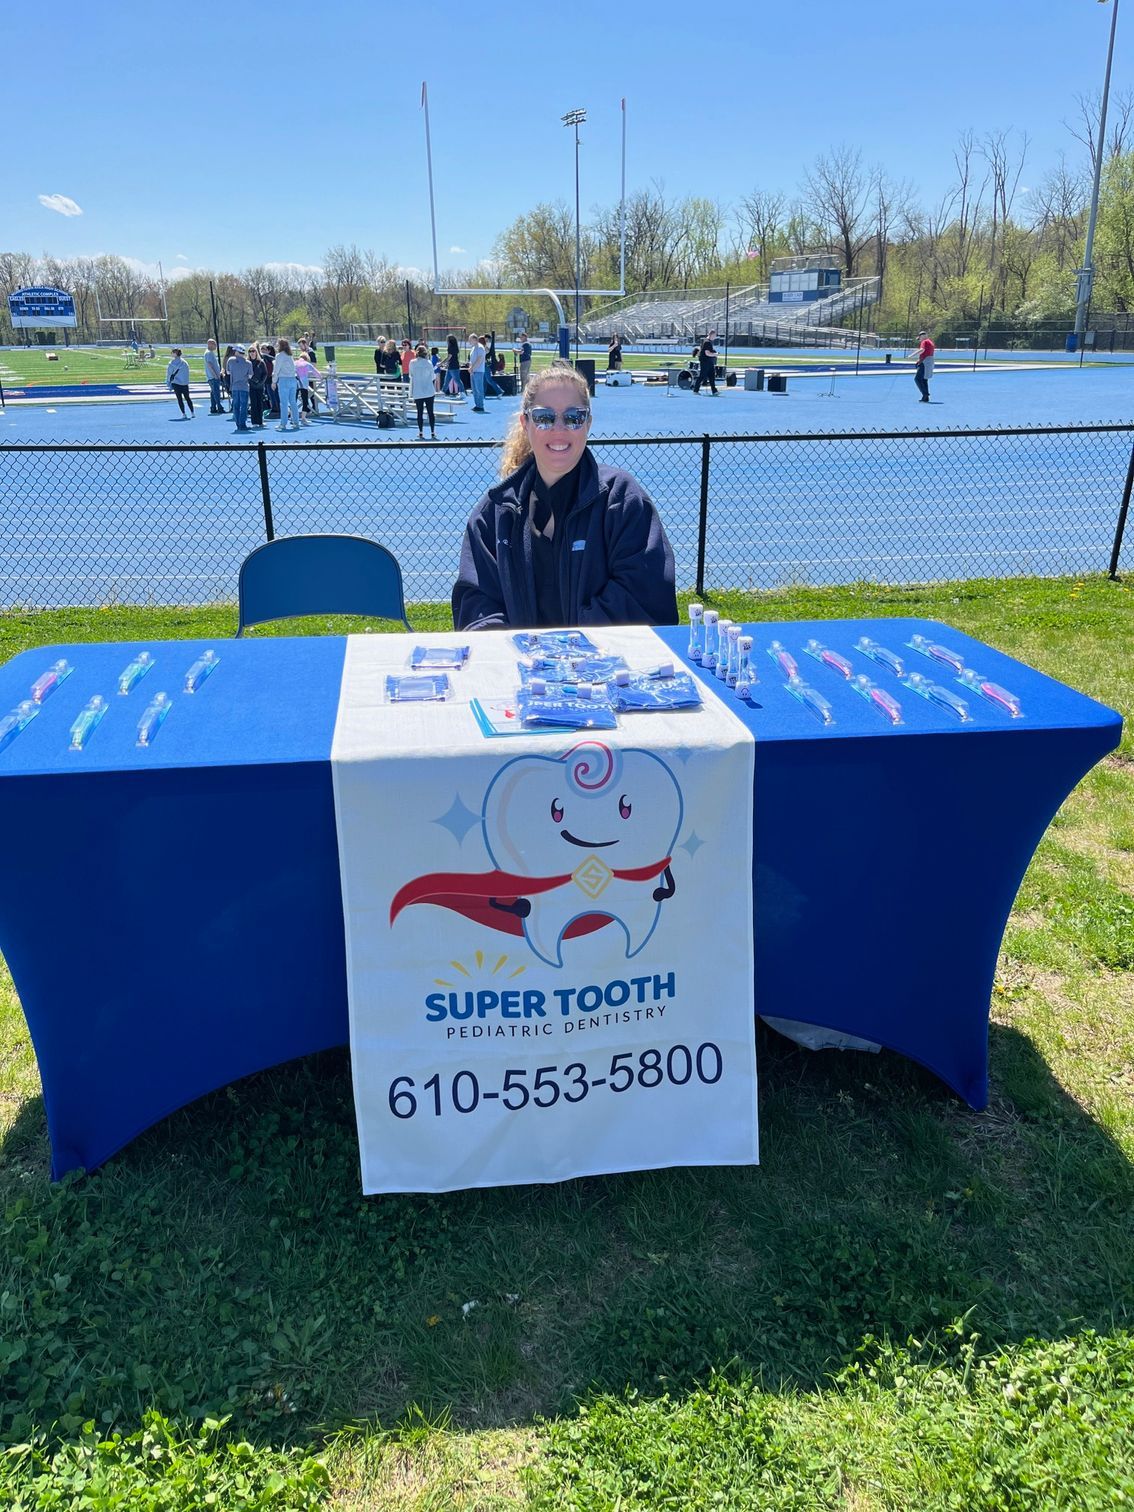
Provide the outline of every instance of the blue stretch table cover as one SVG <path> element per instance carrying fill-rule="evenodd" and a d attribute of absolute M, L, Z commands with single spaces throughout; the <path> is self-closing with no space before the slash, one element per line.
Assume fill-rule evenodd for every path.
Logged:
<path fill-rule="evenodd" d="M 0 669 L 0 715 L 29 696 L 30 684 L 62 656 L 75 668 L 0 757 L 0 826 L 6 853 L 0 872 L 0 940 L 28 1021 L 41 1072 L 55 1174 L 97 1166 L 161 1117 L 244 1074 L 347 1041 L 344 935 L 330 760 L 346 641 L 324 638 L 64 646 L 25 652 Z M 986 1103 L 988 1008 L 999 941 L 1020 880 L 1045 827 L 1074 785 L 1121 737 L 1119 715 L 951 628 L 920 620 L 764 623 L 753 627 L 759 683 L 747 705 L 707 678 L 755 731 L 755 949 L 757 1010 L 875 1040 L 926 1065 L 975 1107 Z M 853 647 L 866 633 L 969 701 L 970 724 L 913 694 Z M 948 644 L 983 675 L 1019 696 L 1025 717 L 1014 720 L 904 645 L 915 632 Z M 893 728 L 835 672 L 801 653 L 810 636 L 819 639 L 900 699 L 905 723 Z M 788 693 L 766 647 L 778 638 L 834 708 L 829 727 Z M 173 708 L 149 749 L 136 746 L 137 719 L 158 690 L 170 693 Z M 69 727 L 94 693 L 110 708 L 83 751 L 68 750 Z M 193 696 L 182 693 L 185 671 L 205 649 L 216 649 L 221 663 Z M 119 672 L 143 649 L 155 665 L 126 698 L 115 694 Z M 658 631 L 680 660 L 685 658 L 687 629 Z M 438 761 L 438 818 L 454 798 Z"/>

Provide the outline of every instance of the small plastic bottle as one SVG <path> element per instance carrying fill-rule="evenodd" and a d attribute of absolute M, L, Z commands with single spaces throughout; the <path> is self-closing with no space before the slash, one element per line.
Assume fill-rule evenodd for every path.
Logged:
<path fill-rule="evenodd" d="M 4 749 L 26 726 L 39 712 L 39 706 L 34 700 L 28 699 L 22 701 L 7 714 L 0 718 L 0 750 Z"/>
<path fill-rule="evenodd" d="M 723 680 L 727 679 L 729 647 L 729 636 L 735 627 L 732 621 L 728 619 L 721 619 L 718 624 L 718 654 L 716 666 L 714 670 L 717 678 Z"/>
<path fill-rule="evenodd" d="M 186 674 L 184 691 L 191 694 L 197 692 L 205 680 L 215 669 L 219 662 L 219 658 L 216 652 L 212 650 L 208 650 L 192 665 Z"/>
<path fill-rule="evenodd" d="M 728 640 L 728 661 L 725 679 L 727 684 L 731 689 L 736 687 L 739 657 L 739 641 L 743 631 L 743 626 L 739 624 L 734 624 L 729 627 Z"/>
<path fill-rule="evenodd" d="M 702 604 L 692 602 L 689 606 L 689 636 L 688 655 L 690 660 L 696 663 L 701 663 L 704 650 L 704 610 Z"/>
<path fill-rule="evenodd" d="M 737 698 L 747 699 L 751 693 L 751 688 L 757 679 L 752 663 L 753 636 L 741 633 L 737 638 L 737 673 L 734 686 Z"/>
<path fill-rule="evenodd" d="M 84 749 L 87 741 L 102 719 L 106 711 L 106 700 L 100 695 L 95 695 L 88 701 L 70 729 L 70 748 L 75 751 Z"/>
<path fill-rule="evenodd" d="M 123 696 L 128 695 L 132 689 L 149 671 L 153 664 L 153 657 L 151 653 L 143 651 L 124 668 L 118 679 L 118 693 Z"/>
<path fill-rule="evenodd" d="M 715 670 L 718 657 L 719 643 L 719 612 L 712 609 L 704 611 L 704 646 L 701 662 L 702 666 L 708 670 Z"/>
<path fill-rule="evenodd" d="M 31 688 L 31 698 L 37 704 L 42 704 L 45 700 L 71 673 L 72 669 L 66 659 L 58 659 L 48 671 L 35 680 Z"/>
<path fill-rule="evenodd" d="M 145 748 L 151 745 L 171 707 L 171 700 L 165 692 L 158 692 L 142 714 L 137 727 L 137 746 Z"/>

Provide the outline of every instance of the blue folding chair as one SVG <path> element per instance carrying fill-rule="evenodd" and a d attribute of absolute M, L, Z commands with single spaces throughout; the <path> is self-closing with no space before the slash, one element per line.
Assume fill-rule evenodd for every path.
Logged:
<path fill-rule="evenodd" d="M 277 619 L 327 613 L 368 615 L 400 621 L 408 631 L 411 627 L 406 617 L 401 572 L 396 558 L 387 548 L 367 538 L 345 535 L 312 534 L 274 539 L 251 552 L 240 566 L 238 589 L 239 609 L 238 639 L 249 626 Z"/>

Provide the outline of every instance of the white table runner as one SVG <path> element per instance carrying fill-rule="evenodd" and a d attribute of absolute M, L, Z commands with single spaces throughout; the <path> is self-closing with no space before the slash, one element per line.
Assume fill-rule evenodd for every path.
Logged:
<path fill-rule="evenodd" d="M 709 695 L 702 709 L 621 716 L 619 730 L 485 738 L 471 714 L 469 700 L 507 697 L 516 690 L 518 654 L 508 633 L 473 635 L 470 663 L 452 676 L 458 701 L 441 704 L 387 704 L 386 674 L 406 671 L 411 646 L 457 644 L 459 636 L 430 635 L 349 637 L 332 760 L 346 933 L 351 1050 L 364 1191 L 368 1193 L 453 1190 L 679 1165 L 754 1163 L 758 1158 L 753 1002 L 752 812 L 754 747 L 751 734 L 722 699 Z M 623 627 L 596 632 L 595 641 L 642 670 L 671 657 L 652 629 Z"/>

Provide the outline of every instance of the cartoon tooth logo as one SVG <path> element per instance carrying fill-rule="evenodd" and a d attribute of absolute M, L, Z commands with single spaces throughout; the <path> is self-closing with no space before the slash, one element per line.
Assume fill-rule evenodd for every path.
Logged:
<path fill-rule="evenodd" d="M 562 942 L 613 923 L 624 931 L 627 958 L 636 955 L 654 933 L 664 901 L 676 891 L 670 861 L 682 821 L 683 803 L 680 786 L 663 760 L 644 750 L 614 751 L 599 742 L 583 742 L 558 758 L 527 756 L 510 761 L 499 771 L 486 792 L 482 812 L 483 836 L 495 870 L 479 874 L 439 873 L 415 879 L 399 890 L 391 906 L 391 923 L 406 905 L 427 902 L 454 909 L 492 928 L 523 935 L 536 955 L 553 966 L 563 966 Z"/>

